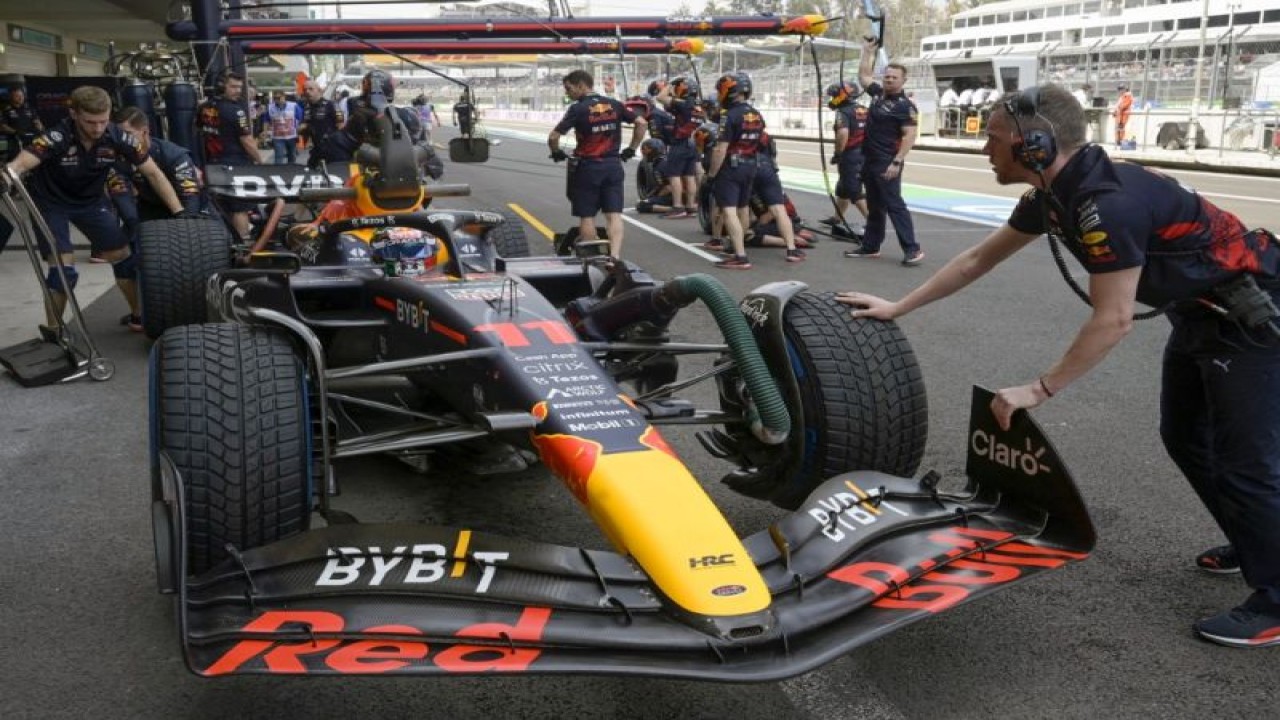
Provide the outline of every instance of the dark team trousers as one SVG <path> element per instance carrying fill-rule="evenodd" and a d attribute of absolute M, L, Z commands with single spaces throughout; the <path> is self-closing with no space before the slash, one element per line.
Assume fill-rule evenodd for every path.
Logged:
<path fill-rule="evenodd" d="M 835 193 L 836 197 L 855 201 L 865 196 L 862 190 L 862 169 L 864 162 L 864 157 L 860 149 L 847 150 L 840 154 L 838 166 L 838 181 Z"/>
<path fill-rule="evenodd" d="M 123 229 L 110 201 L 105 194 L 92 204 L 79 206 L 59 205 L 37 199 L 36 203 L 54 237 L 55 244 L 61 253 L 68 254 L 73 251 L 70 234 L 70 225 L 74 224 L 89 240 L 92 250 L 96 252 L 109 252 L 128 245 L 129 238 Z M 47 256 L 49 252 L 49 242 L 36 227 L 36 231 L 40 252 Z"/>
<path fill-rule="evenodd" d="M 873 162 L 868 160 L 864 165 L 862 177 L 869 212 L 866 222 L 862 247 L 869 252 L 878 251 L 885 238 L 886 230 L 886 217 L 891 221 L 903 250 L 908 256 L 921 249 L 915 239 L 912 219 L 901 194 L 901 173 L 891 181 L 882 177 L 889 165 L 888 161 Z"/>
<path fill-rule="evenodd" d="M 1170 312 L 1173 329 L 1164 353 L 1161 404 L 1161 434 L 1165 447 L 1235 549 L 1247 584 L 1259 592 L 1250 605 L 1265 598 L 1275 613 L 1280 614 L 1280 342 L 1256 347 L 1237 327 L 1210 317 L 1189 317 Z"/>

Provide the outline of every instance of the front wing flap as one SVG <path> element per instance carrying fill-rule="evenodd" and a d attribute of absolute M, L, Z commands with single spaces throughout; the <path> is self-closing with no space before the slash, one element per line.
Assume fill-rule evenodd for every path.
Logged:
<path fill-rule="evenodd" d="M 182 584 L 179 613 L 187 662 L 195 673 L 208 676 L 242 673 L 317 674 L 402 674 L 559 673 L 625 674 L 735 681 L 770 681 L 806 672 L 884 634 L 1032 576 L 1086 558 L 1094 543 L 1093 529 L 1070 477 L 1027 415 L 1021 412 L 1011 434 L 978 425 L 971 431 L 969 488 L 958 494 L 940 493 L 933 483 L 869 472 L 846 473 L 826 481 L 798 510 L 743 541 L 772 595 L 771 618 L 756 636 L 721 637 L 669 607 L 636 564 L 616 553 L 517 540 L 460 529 L 397 525 L 336 525 L 235 555 L 236 559 Z M 714 573 L 717 558 L 689 558 Z M 1036 464 L 1020 459 L 1029 452 Z"/>

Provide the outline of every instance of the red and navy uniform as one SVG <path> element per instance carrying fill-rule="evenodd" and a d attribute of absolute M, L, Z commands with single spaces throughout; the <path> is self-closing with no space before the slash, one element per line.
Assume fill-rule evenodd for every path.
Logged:
<path fill-rule="evenodd" d="M 71 253 L 70 224 L 74 223 L 86 236 L 95 251 L 111 251 L 127 245 L 128 239 L 122 230 L 105 191 L 108 177 L 116 163 L 122 161 L 137 167 L 148 159 L 148 150 L 145 145 L 115 125 L 109 125 L 104 134 L 87 148 L 77 138 L 74 120 L 67 118 L 38 135 L 26 149 L 40 159 L 41 163 L 30 175 L 27 188 L 47 221 L 59 251 Z M 48 253 L 47 246 L 42 236 L 41 251 Z"/>
<path fill-rule="evenodd" d="M 902 172 L 898 173 L 891 181 L 882 177 L 898 153 L 905 128 L 917 126 L 918 112 L 914 103 L 901 92 L 889 96 L 878 83 L 872 83 L 865 90 L 872 99 L 863 147 L 864 161 L 862 176 L 869 212 L 861 245 L 864 251 L 877 252 L 886 236 L 886 221 L 891 222 L 906 257 L 911 257 L 921 249 L 915 239 L 912 219 L 901 194 Z"/>
<path fill-rule="evenodd" d="M 614 213 L 621 212 L 623 205 L 623 184 L 625 176 L 619 154 L 622 141 L 622 123 L 635 123 L 636 114 L 619 101 L 590 92 L 571 105 L 555 128 L 556 132 L 563 135 L 571 129 L 575 132 L 577 166 L 571 177 L 569 191 L 573 214 L 577 217 L 593 217 L 598 212 Z"/>
<path fill-rule="evenodd" d="M 39 131 L 38 127 L 39 123 L 38 115 L 35 109 L 29 105 L 25 104 L 18 106 L 9 105 L 0 116 L 0 122 L 15 131 L 6 135 L 8 146 L 8 160 L 15 158 L 21 150 L 31 143 Z"/>
<path fill-rule="evenodd" d="M 1026 194 L 1009 219 L 1011 227 L 1026 233 L 1054 232 L 1091 274 L 1141 268 L 1136 299 L 1156 307 L 1176 303 L 1168 313 L 1173 329 L 1164 352 L 1160 431 L 1167 450 L 1238 553 L 1246 582 L 1255 591 L 1245 605 L 1255 611 L 1280 617 L 1280 401 L 1280 344 L 1259 338 L 1210 311 L 1194 299 L 1204 297 L 1217 302 L 1210 288 L 1250 272 L 1275 302 L 1280 300 L 1280 249 L 1272 232 L 1247 229 L 1240 219 L 1168 177 L 1136 165 L 1111 162 L 1099 146 L 1087 146 L 1073 155 L 1051 184 L 1052 197 L 1038 190 Z"/>
<path fill-rule="evenodd" d="M 196 123 L 201 139 L 201 146 L 204 164 L 248 164 L 252 162 L 241 142 L 240 138 L 253 135 L 248 114 L 243 106 L 226 98 L 211 98 L 199 106 Z"/>
<path fill-rule="evenodd" d="M 344 118 L 340 109 L 330 100 L 323 98 L 315 102 L 305 102 L 303 122 L 306 126 L 306 136 L 310 141 L 313 148 L 317 146 L 344 122 Z"/>
<path fill-rule="evenodd" d="M 836 197 L 856 200 L 862 197 L 861 171 L 864 160 L 863 147 L 866 137 L 870 114 L 868 109 L 853 102 L 848 102 L 836 109 L 834 126 L 836 130 L 846 129 L 848 134 L 844 146 L 835 150 L 839 161 L 837 166 L 839 178 L 836 189 Z"/>
<path fill-rule="evenodd" d="M 718 205 L 723 208 L 747 207 L 751 196 L 757 168 L 757 157 L 765 131 L 765 121 L 756 109 L 746 102 L 738 102 L 721 114 L 717 142 L 728 145 L 725 161 L 719 170 L 714 182 L 714 193 Z"/>
<path fill-rule="evenodd" d="M 170 217 L 171 212 L 145 178 L 135 167 L 122 160 L 112 170 L 107 181 L 107 189 L 128 234 L 133 238 L 141 221 Z M 163 139 L 152 138 L 149 143 L 148 155 L 165 175 L 185 210 L 191 213 L 199 212 L 202 208 L 202 198 L 198 174 L 195 164 L 186 148 Z"/>
<path fill-rule="evenodd" d="M 662 172 L 669 177 L 695 176 L 698 159 L 698 154 L 692 137 L 700 124 L 694 115 L 698 104 L 691 98 L 673 98 L 667 106 L 672 120 L 671 139 L 668 143 L 668 156 Z"/>

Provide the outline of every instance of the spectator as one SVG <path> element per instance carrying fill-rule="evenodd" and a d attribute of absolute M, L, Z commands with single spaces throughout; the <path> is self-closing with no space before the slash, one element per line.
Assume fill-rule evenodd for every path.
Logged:
<path fill-rule="evenodd" d="M 295 164 L 298 138 L 298 129 L 303 115 L 301 107 L 297 103 L 288 100 L 282 91 L 275 91 L 268 109 L 267 114 L 270 121 L 271 135 L 275 164 Z"/>

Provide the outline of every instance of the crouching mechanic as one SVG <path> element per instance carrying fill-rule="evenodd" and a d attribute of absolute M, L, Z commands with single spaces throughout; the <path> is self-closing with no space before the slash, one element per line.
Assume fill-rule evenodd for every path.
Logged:
<path fill-rule="evenodd" d="M 10 173 L 0 173 L 0 187 L 29 171 L 33 172 L 28 185 L 32 198 L 48 225 L 57 251 L 60 255 L 69 288 L 64 288 L 56 269 L 51 267 L 46 282 L 52 294 L 53 307 L 47 308 L 49 325 L 54 325 L 65 309 L 68 292 L 74 289 L 78 278 L 70 235 L 72 223 L 90 240 L 91 247 L 112 264 L 117 283 L 129 306 L 131 316 L 138 316 L 136 277 L 137 258 L 130 250 L 129 239 L 119 222 L 106 193 L 107 178 L 116 162 L 122 159 L 137 169 L 172 215 L 186 214 L 183 205 L 161 169 L 149 156 L 146 144 L 110 122 L 111 98 L 99 87 L 81 86 L 70 93 L 70 116 L 42 133 L 7 166 Z M 51 262 L 48 238 L 39 237 L 46 262 Z"/>
<path fill-rule="evenodd" d="M 576 70 L 564 76 L 563 85 L 566 93 L 573 103 L 548 137 L 549 156 L 557 163 L 570 158 L 560 147 L 560 139 L 569 129 L 574 129 L 576 144 L 574 160 L 569 169 L 569 193 L 573 215 L 579 218 L 579 238 L 597 238 L 594 216 L 602 211 L 605 216 L 611 256 L 620 257 L 623 240 L 622 212 L 624 199 L 623 185 L 625 177 L 622 161 L 631 160 L 643 138 L 648 122 L 619 101 L 593 92 L 593 77 L 584 70 Z M 620 152 L 623 123 L 634 123 L 629 146 Z"/>

